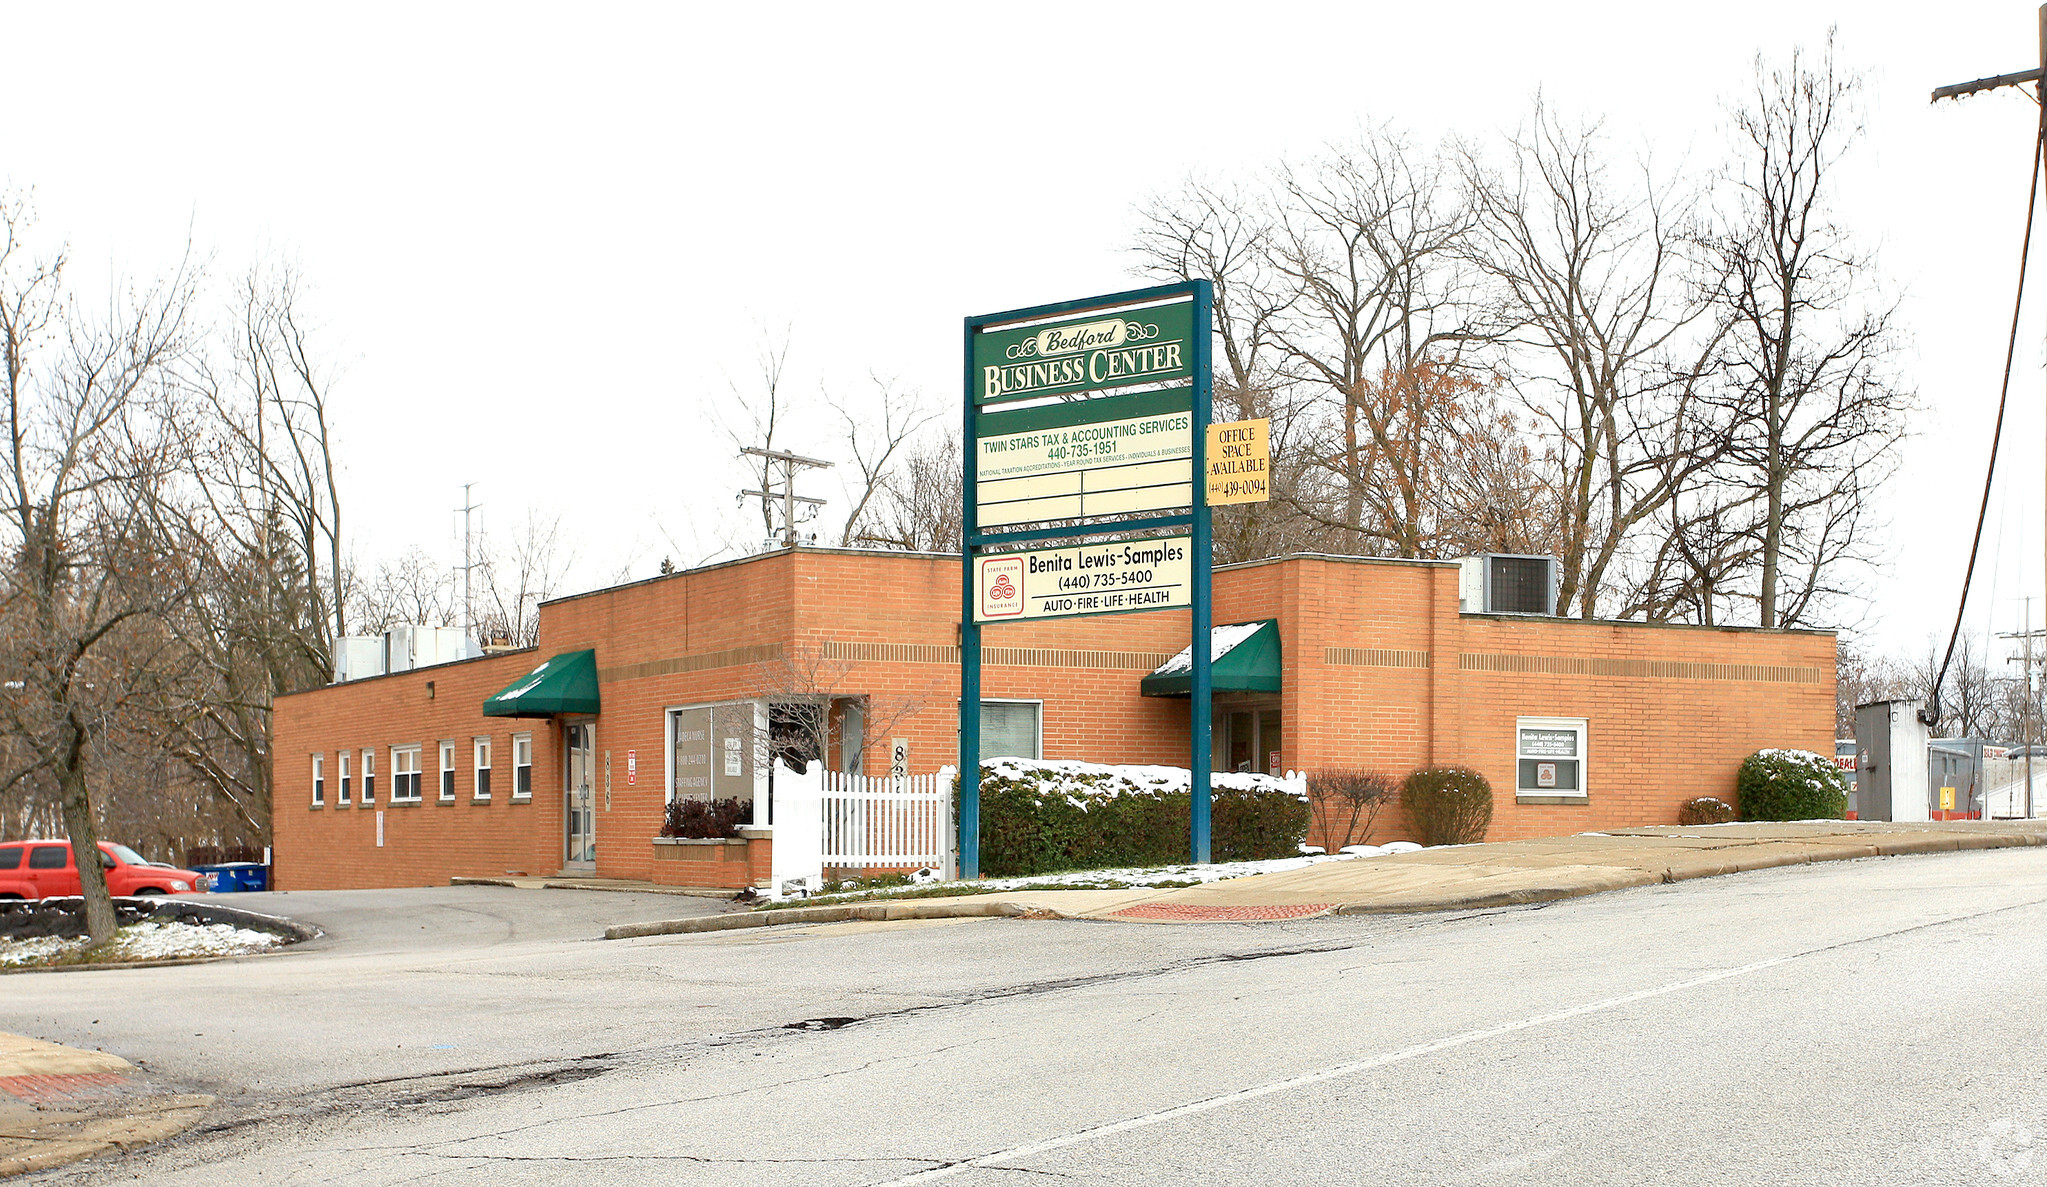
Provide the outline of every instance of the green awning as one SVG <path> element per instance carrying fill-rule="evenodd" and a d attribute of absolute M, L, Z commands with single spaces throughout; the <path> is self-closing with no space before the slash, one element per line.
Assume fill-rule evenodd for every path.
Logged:
<path fill-rule="evenodd" d="M 547 717 L 559 714 L 598 714 L 600 702 L 594 649 L 557 654 L 485 701 L 483 705 L 483 715 L 499 717 Z"/>
<path fill-rule="evenodd" d="M 1281 646 L 1276 620 L 1211 627 L 1211 676 L 1213 692 L 1278 692 L 1281 687 Z M 1191 645 L 1141 680 L 1141 693 L 1146 696 L 1191 696 L 1192 654 Z"/>

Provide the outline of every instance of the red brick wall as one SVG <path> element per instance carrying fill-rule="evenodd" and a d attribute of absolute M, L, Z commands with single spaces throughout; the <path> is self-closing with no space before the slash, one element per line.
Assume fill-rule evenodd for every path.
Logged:
<path fill-rule="evenodd" d="M 604 708 L 596 723 L 598 873 L 648 879 L 666 794 L 665 709 L 808 688 L 873 698 L 863 761 L 881 770 L 890 737 L 907 738 L 915 772 L 956 762 L 960 564 L 956 558 L 807 550 L 766 555 L 547 604 L 536 651 L 342 685 L 279 700 L 276 717 L 278 885 L 286 889 L 439 883 L 454 875 L 554 874 L 562 862 L 562 761 L 556 724 L 483 719 L 481 701 L 552 654 L 596 649 Z M 1433 762 L 1480 768 L 1496 783 L 1495 839 L 1675 820 L 1678 802 L 1697 794 L 1731 796 L 1734 767 L 1752 749 L 1775 744 L 1827 751 L 1833 723 L 1832 635 L 1460 617 L 1454 565 L 1294 558 L 1225 569 L 1215 575 L 1215 621 L 1279 620 L 1283 649 L 1284 767 L 1367 767 L 1398 775 Z M 992 626 L 984 630 L 983 696 L 1042 700 L 1045 757 L 1185 765 L 1188 740 L 1185 700 L 1141 698 L 1137 684 L 1153 663 L 1187 645 L 1188 614 L 1165 612 Z M 1589 801 L 1568 807 L 1514 804 L 1514 717 L 1587 717 Z M 386 846 L 374 848 L 374 810 L 336 807 L 335 749 L 378 748 L 378 805 L 386 814 Z M 1618 675 L 1569 669 L 1631 660 L 1818 670 L 1806 681 Z M 426 796 L 417 807 L 390 804 L 389 746 L 420 742 Z M 497 792 L 487 807 L 469 800 L 468 738 L 483 732 L 497 739 Z M 510 734 L 530 728 L 536 745 L 533 802 L 510 804 Z M 438 803 L 436 741 L 458 739 L 458 802 Z M 1464 655 L 1519 656 L 1560 671 L 1468 670 Z M 328 753 L 328 807 L 309 809 L 309 754 Z M 637 754 L 637 780 L 627 781 L 627 754 Z"/>
<path fill-rule="evenodd" d="M 500 876 L 511 870 L 550 875 L 560 869 L 563 851 L 559 735 L 549 722 L 483 718 L 481 702 L 546 657 L 522 652 L 353 682 L 278 699 L 274 712 L 273 886 L 287 890 L 445 884 L 451 876 Z M 408 743 L 421 746 L 422 799 L 414 804 L 394 804 L 391 747 Z M 514 802 L 511 736 L 530 731 L 534 742 L 534 790 L 530 801 Z M 481 734 L 493 738 L 492 795 L 487 802 L 475 801 L 471 741 Z M 451 804 L 439 801 L 439 744 L 443 739 L 456 742 L 456 798 Z M 376 800 L 366 806 L 361 799 L 360 751 L 376 749 Z M 326 755 L 326 806 L 312 808 L 311 755 Z M 354 802 L 340 807 L 336 753 L 349 750 Z M 376 815 L 384 814 L 385 845 L 376 847 Z"/>

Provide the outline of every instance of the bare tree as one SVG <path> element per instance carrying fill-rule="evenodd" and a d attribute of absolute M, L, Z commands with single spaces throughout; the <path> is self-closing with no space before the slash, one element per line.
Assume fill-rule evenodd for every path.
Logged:
<path fill-rule="evenodd" d="M 752 697 L 766 702 L 769 709 L 769 735 L 766 744 L 772 755 L 798 771 L 808 762 L 823 761 L 829 766 L 835 745 L 853 754 L 846 766 L 851 773 L 860 773 L 858 756 L 878 740 L 886 739 L 898 724 L 922 710 L 922 702 L 915 698 L 860 689 L 856 677 L 858 662 L 833 655 L 829 638 L 796 644 L 782 659 L 758 665 Z"/>
<path fill-rule="evenodd" d="M 1436 464 L 1452 436 L 1460 395 L 1475 382 L 1460 372 L 1462 346 L 1471 339 L 1466 273 L 1471 216 L 1449 172 L 1394 131 L 1382 127 L 1306 166 L 1281 168 L 1273 266 L 1290 286 L 1289 300 L 1273 317 L 1272 335 L 1285 355 L 1287 373 L 1317 409 L 1314 432 L 1305 442 L 1325 482 L 1300 490 L 1294 508 L 1349 541 L 1345 550 L 1412 558 L 1432 554 Z"/>
<path fill-rule="evenodd" d="M 868 525 L 856 539 L 857 543 L 909 551 L 956 552 L 961 549 L 963 464 L 958 430 L 949 429 L 929 443 L 910 452 L 896 469 L 884 477 L 877 509 L 868 518 Z"/>
<path fill-rule="evenodd" d="M 366 633 L 377 634 L 399 625 L 454 626 L 460 621 L 460 607 L 453 574 L 422 549 L 412 548 L 394 559 L 380 564 L 374 577 L 356 591 L 352 615 L 358 627 Z"/>
<path fill-rule="evenodd" d="M 187 352 L 195 275 L 186 267 L 152 290 L 118 293 L 100 316 L 87 316 L 62 290 L 63 256 L 34 259 L 24 239 L 28 224 L 25 201 L 0 196 L 0 358 L 4 358 L 5 496 L 0 509 L 10 561 L 0 572 L 0 665 L 18 685 L 0 708 L 13 766 L 6 783 L 42 776 L 53 782 L 67 833 L 78 859 L 88 931 L 95 944 L 111 940 L 117 924 L 100 862 L 90 766 L 93 746 L 111 716 L 147 691 L 137 686 L 149 680 L 150 621 L 189 586 L 163 539 L 164 525 L 155 512 L 180 459 L 175 369 Z M 123 645 L 134 650 L 127 662 L 110 662 Z"/>
<path fill-rule="evenodd" d="M 1895 372 L 1895 307 L 1872 299 L 1872 261 L 1831 218 L 1834 171 L 1862 131 L 1856 99 L 1860 79 L 1838 70 L 1830 43 L 1817 64 L 1797 50 L 1781 69 L 1757 61 L 1753 91 L 1732 116 L 1738 144 L 1733 179 L 1738 202 L 1732 226 L 1715 240 L 1729 283 L 1733 325 L 1716 362 L 1726 378 L 1733 433 L 1719 480 L 1754 495 L 1757 621 L 1766 628 L 1801 624 L 1849 561 L 1869 557 L 1868 535 L 1860 530 L 1867 493 L 1887 474 L 1911 399 Z"/>
<path fill-rule="evenodd" d="M 1269 419 L 1275 499 L 1215 509 L 1213 533 L 1215 560 L 1222 564 L 1276 555 L 1302 543 L 1302 522 L 1288 500 L 1301 487 L 1300 470 L 1310 452 L 1299 447 L 1298 437 L 1307 427 L 1288 391 L 1274 324 L 1294 298 L 1294 289 L 1274 265 L 1276 215 L 1269 195 L 1192 176 L 1176 191 L 1149 199 L 1138 211 L 1139 225 L 1134 246 L 1140 276 L 1165 283 L 1208 278 L 1214 290 L 1214 420 L 1221 421 L 1260 418 Z"/>
<path fill-rule="evenodd" d="M 482 561 L 485 607 L 475 627 L 481 639 L 500 640 L 513 646 L 533 646 L 538 640 L 539 604 L 560 592 L 576 559 L 575 551 L 565 544 L 560 516 L 543 517 L 529 510 L 524 526 L 503 545 L 486 535 Z"/>
<path fill-rule="evenodd" d="M 1639 186 L 1616 184 L 1603 157 L 1598 127 L 1569 127 L 1538 100 L 1530 124 L 1508 144 L 1508 168 L 1494 169 L 1472 151 L 1465 153 L 1466 180 L 1477 212 L 1475 262 L 1493 279 L 1501 344 L 1525 405 L 1538 421 L 1557 502 L 1557 544 L 1563 563 L 1559 605 L 1594 618 L 1632 540 L 1718 459 L 1726 433 L 1699 392 L 1722 333 L 1720 290 L 1696 251 L 1695 191 L 1677 182 L 1657 180 L 1646 170 Z"/>
<path fill-rule="evenodd" d="M 847 446 L 858 472 L 858 495 L 848 488 L 849 508 L 839 543 L 846 548 L 871 537 L 870 511 L 877 496 L 884 491 L 907 440 L 936 417 L 916 393 L 904 391 L 896 381 L 870 375 L 879 412 L 864 416 L 846 403 L 828 400 L 845 427 Z"/>

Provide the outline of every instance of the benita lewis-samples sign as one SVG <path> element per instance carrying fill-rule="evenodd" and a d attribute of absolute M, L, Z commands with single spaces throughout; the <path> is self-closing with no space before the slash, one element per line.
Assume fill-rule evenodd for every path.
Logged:
<path fill-rule="evenodd" d="M 1191 539 L 1184 535 L 975 557 L 976 621 L 980 622 L 1180 608 L 1191 605 Z"/>

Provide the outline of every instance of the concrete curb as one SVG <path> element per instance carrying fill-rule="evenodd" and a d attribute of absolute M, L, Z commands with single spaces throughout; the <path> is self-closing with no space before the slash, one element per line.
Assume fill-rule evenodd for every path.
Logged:
<path fill-rule="evenodd" d="M 1928 834 L 1923 833 L 1852 838 L 1843 836 L 1781 842 L 1795 849 L 1745 854 L 1740 846 L 1698 855 L 1695 860 L 1665 867 L 1660 876 L 1644 870 L 1639 877 L 1591 880 L 1548 887 L 1527 887 L 1487 894 L 1431 896 L 1352 902 L 1339 905 L 1332 913 L 1342 915 L 1402 914 L 1489 909 L 1553 901 L 1660 883 L 1667 884 L 1752 871 L 1872 857 L 1905 856 L 2047 845 L 2047 834 L 1954 833 Z"/>
<path fill-rule="evenodd" d="M 0 1032 L 0 1115 L 0 1178 L 50 1169 L 112 1151 L 127 1152 L 174 1136 L 197 1123 L 216 1098 L 210 1095 L 157 1092 L 138 1096 L 129 1078 L 137 1069 L 118 1056 Z"/>
<path fill-rule="evenodd" d="M 74 1163 L 112 1151 L 126 1153 L 171 1138 L 195 1125 L 215 1100 L 211 1095 L 173 1095 L 130 1105 L 129 1111 L 119 1115 L 61 1120 L 31 1126 L 33 1132 L 17 1132 L 18 1126 L 0 1125 L 0 1178 L 46 1170 Z"/>
<path fill-rule="evenodd" d="M 785 925 L 832 923 L 859 920 L 873 921 L 1017 916 L 1027 913 L 1029 908 L 995 898 L 969 901 L 903 902 L 794 908 L 622 925 L 607 928 L 603 937 L 608 940 L 627 939 L 663 935 L 700 933 Z"/>
<path fill-rule="evenodd" d="M 560 889 L 599 892 L 636 893 L 731 900 L 739 897 L 745 890 L 727 888 L 642 885 L 594 885 L 584 882 L 545 878 L 499 878 L 458 876 L 450 879 L 450 886 L 490 886 L 520 889 Z"/>

